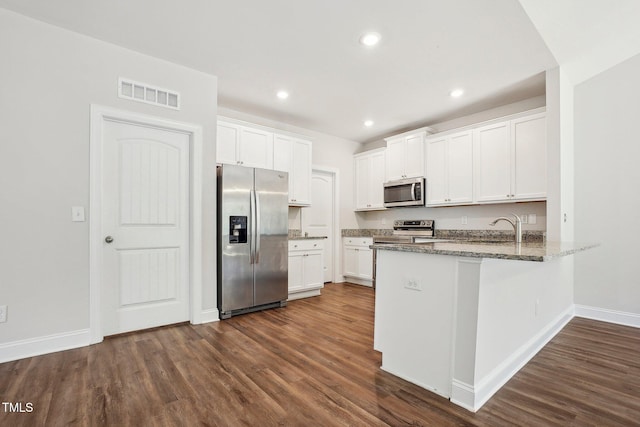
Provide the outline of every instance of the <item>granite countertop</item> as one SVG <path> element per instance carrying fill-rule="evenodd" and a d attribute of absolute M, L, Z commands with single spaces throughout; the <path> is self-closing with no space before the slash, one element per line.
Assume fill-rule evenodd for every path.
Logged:
<path fill-rule="evenodd" d="M 288 240 L 310 240 L 325 239 L 328 237 L 326 236 L 289 236 Z"/>
<path fill-rule="evenodd" d="M 420 253 L 458 256 L 480 258 L 489 258 L 515 260 L 542 262 L 569 255 L 595 247 L 600 244 L 588 243 L 564 242 L 525 242 L 518 244 L 511 242 L 488 242 L 464 240 L 451 240 L 431 243 L 395 244 L 374 244 L 370 247 L 374 249 Z"/>

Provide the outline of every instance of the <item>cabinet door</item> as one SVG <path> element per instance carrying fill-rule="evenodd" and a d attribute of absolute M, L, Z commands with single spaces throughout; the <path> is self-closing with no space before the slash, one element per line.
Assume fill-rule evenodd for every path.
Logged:
<path fill-rule="evenodd" d="M 243 166 L 269 169 L 273 169 L 273 134 L 259 129 L 255 129 L 242 126 L 240 134 L 240 143 L 239 156 Z"/>
<path fill-rule="evenodd" d="M 426 143 L 427 147 L 426 164 L 427 162 L 426 177 L 426 201 L 427 205 L 432 205 L 445 204 L 448 198 L 447 181 L 447 137 L 433 139 L 428 139 Z"/>
<path fill-rule="evenodd" d="M 472 131 L 452 135 L 448 140 L 447 145 L 447 159 L 448 203 L 452 204 L 471 203 L 473 200 L 473 144 Z"/>
<path fill-rule="evenodd" d="M 217 128 L 216 155 L 216 162 L 218 163 L 237 164 L 238 160 L 237 156 L 238 154 L 240 135 L 240 126 L 218 121 Z"/>
<path fill-rule="evenodd" d="M 307 141 L 294 139 L 292 143 L 292 161 L 290 175 L 290 194 L 291 202 L 296 205 L 311 205 L 311 194 L 310 194 L 312 166 L 312 147 L 311 142 Z"/>
<path fill-rule="evenodd" d="M 372 280 L 373 254 L 373 250 L 366 248 L 358 248 L 357 252 L 358 266 L 358 272 L 357 277 L 364 279 Z"/>
<path fill-rule="evenodd" d="M 515 199 L 540 199 L 546 197 L 546 120 L 544 113 L 511 121 L 511 132 L 514 152 L 513 181 L 513 194 Z"/>
<path fill-rule="evenodd" d="M 305 288 L 322 286 L 324 282 L 323 261 L 323 256 L 322 252 L 315 251 L 306 253 L 303 258 L 304 266 L 304 286 Z"/>
<path fill-rule="evenodd" d="M 510 130 L 508 121 L 495 124 L 486 126 L 477 129 L 474 136 L 476 163 L 475 172 L 476 200 L 480 202 L 511 200 L 511 172 Z"/>
<path fill-rule="evenodd" d="M 424 139 L 425 133 L 421 132 L 416 134 L 407 136 L 405 140 L 406 146 L 404 160 L 404 173 L 406 177 L 421 177 L 425 176 L 424 157 Z"/>
<path fill-rule="evenodd" d="M 369 201 L 368 203 L 370 208 L 384 208 L 384 200 L 383 185 L 385 181 L 385 167 L 386 159 L 385 152 L 379 152 L 371 155 L 369 161 L 369 174 L 368 185 Z"/>
<path fill-rule="evenodd" d="M 405 165 L 405 152 L 406 146 L 404 138 L 399 138 L 387 141 L 386 156 L 386 181 L 401 179 L 405 177 L 405 173 L 404 169 Z"/>
<path fill-rule="evenodd" d="M 358 277 L 358 249 L 354 247 L 344 246 L 343 251 L 343 275 L 345 276 Z"/>
<path fill-rule="evenodd" d="M 360 156 L 355 158 L 354 162 L 355 176 L 355 199 L 356 209 L 369 209 L 369 174 L 370 162 L 368 156 Z"/>
<path fill-rule="evenodd" d="M 292 138 L 286 136 L 274 134 L 273 151 L 273 169 L 289 173 L 291 172 L 292 158 Z M 290 178 L 290 190 L 291 188 L 291 175 Z"/>
<path fill-rule="evenodd" d="M 304 252 L 300 251 L 301 252 L 290 252 L 288 258 L 288 292 L 290 293 L 299 291 L 304 289 Z"/>

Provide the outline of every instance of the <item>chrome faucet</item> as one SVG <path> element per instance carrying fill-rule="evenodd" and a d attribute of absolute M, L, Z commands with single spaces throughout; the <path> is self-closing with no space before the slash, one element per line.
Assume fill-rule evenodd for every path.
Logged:
<path fill-rule="evenodd" d="M 515 221 L 510 219 L 506 217 L 500 217 L 495 220 L 488 225 L 494 226 L 501 220 L 507 221 L 511 224 L 514 229 L 515 235 L 515 243 L 522 243 L 522 223 L 520 218 L 515 214 L 510 214 L 515 217 Z"/>

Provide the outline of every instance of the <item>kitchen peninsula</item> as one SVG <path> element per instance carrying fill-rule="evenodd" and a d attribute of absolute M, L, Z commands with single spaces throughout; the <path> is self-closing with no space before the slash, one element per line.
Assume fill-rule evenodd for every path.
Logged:
<path fill-rule="evenodd" d="M 567 256 L 597 246 L 592 244 L 540 242 L 533 243 L 483 242 L 452 240 L 416 244 L 375 244 L 371 247 L 377 251 L 377 276 L 374 348 L 382 353 L 382 369 L 448 398 L 454 403 L 475 412 L 573 317 L 572 258 Z"/>

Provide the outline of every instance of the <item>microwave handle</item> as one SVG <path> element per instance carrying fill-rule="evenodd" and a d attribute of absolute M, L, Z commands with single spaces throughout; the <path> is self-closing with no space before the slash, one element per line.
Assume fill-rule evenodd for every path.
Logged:
<path fill-rule="evenodd" d="M 416 197 L 415 192 L 416 183 L 413 183 L 411 188 L 411 192 L 412 200 L 415 201 L 416 201 Z"/>

